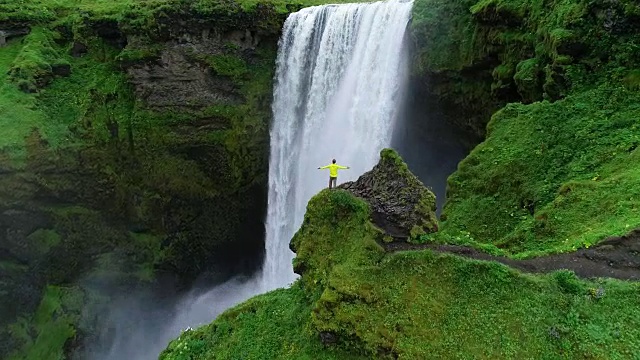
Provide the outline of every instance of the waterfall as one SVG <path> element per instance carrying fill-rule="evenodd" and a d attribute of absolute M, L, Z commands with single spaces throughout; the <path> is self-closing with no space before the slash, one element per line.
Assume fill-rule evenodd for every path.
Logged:
<path fill-rule="evenodd" d="M 266 255 L 261 274 L 251 279 L 235 278 L 206 291 L 187 294 L 175 304 L 169 314 L 163 309 L 154 310 L 147 297 L 131 295 L 128 303 L 114 305 L 107 317 L 106 341 L 95 348 L 89 348 L 85 357 L 94 360 L 134 359 L 141 360 L 155 359 L 170 339 L 177 337 L 182 329 L 208 323 L 224 310 L 259 293 L 288 285 L 295 279 L 291 262 L 294 254 L 288 248 L 289 241 L 302 222 L 308 200 L 328 184 L 328 171 L 316 168 L 328 164 L 333 157 L 340 164 L 352 167 L 339 173 L 338 182 L 353 180 L 376 164 L 380 149 L 390 145 L 399 101 L 402 97 L 407 63 L 402 44 L 412 5 L 411 1 L 390 0 L 385 2 L 319 6 L 306 8 L 289 16 L 285 23 L 278 53 L 273 108 L 274 121 L 271 132 L 268 208 L 266 224 Z"/>
<path fill-rule="evenodd" d="M 328 172 L 316 168 L 328 164 L 335 158 L 338 164 L 352 167 L 339 173 L 338 182 L 353 180 L 376 164 L 380 150 L 390 145 L 399 102 L 405 85 L 407 56 L 403 52 L 403 39 L 411 13 L 412 1 L 389 0 L 384 2 L 318 6 L 306 8 L 289 16 L 284 25 L 278 53 L 273 108 L 274 121 L 271 129 L 268 207 L 266 226 L 266 256 L 261 278 L 263 291 L 286 286 L 296 279 L 291 267 L 294 254 L 288 248 L 290 240 L 302 222 L 309 198 L 328 185 Z"/>

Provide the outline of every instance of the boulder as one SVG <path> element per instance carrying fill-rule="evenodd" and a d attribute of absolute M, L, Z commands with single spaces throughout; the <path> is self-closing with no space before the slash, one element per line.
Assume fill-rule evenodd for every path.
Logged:
<path fill-rule="evenodd" d="M 438 228 L 437 224 L 435 195 L 412 173 L 396 151 L 389 149 L 383 149 L 380 154 L 380 161 L 372 170 L 360 176 L 357 181 L 343 183 L 338 187 L 348 191 L 367 202 L 371 208 L 371 221 L 388 235 L 395 240 L 402 240 L 428 233 L 436 232 Z"/>
<path fill-rule="evenodd" d="M 20 36 L 25 35 L 29 33 L 29 28 L 16 28 L 4 29 L 0 28 L 0 47 L 2 47 L 6 45 L 7 40 L 11 37 Z"/>

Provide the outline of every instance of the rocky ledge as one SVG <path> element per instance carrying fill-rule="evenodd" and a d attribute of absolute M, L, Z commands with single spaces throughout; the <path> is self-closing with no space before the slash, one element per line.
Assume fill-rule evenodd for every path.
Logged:
<path fill-rule="evenodd" d="M 408 168 L 397 152 L 392 149 L 383 149 L 380 154 L 380 161 L 373 169 L 359 177 L 357 181 L 344 183 L 338 187 L 348 191 L 367 202 L 371 208 L 371 221 L 385 233 L 388 241 L 406 240 L 407 238 L 438 231 L 435 196 Z"/>

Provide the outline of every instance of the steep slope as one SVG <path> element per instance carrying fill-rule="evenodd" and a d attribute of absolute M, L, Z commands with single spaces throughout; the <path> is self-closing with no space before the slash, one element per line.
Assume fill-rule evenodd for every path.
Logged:
<path fill-rule="evenodd" d="M 605 358 L 617 359 L 628 358 L 640 350 L 637 328 L 640 320 L 635 314 L 639 301 L 640 288 L 638 284 L 614 280 L 583 281 L 566 271 L 537 276 L 521 273 L 500 264 L 466 259 L 451 255 L 435 253 L 429 250 L 386 253 L 382 248 L 386 234 L 374 225 L 375 217 L 370 204 L 342 190 L 323 190 L 310 201 L 304 223 L 291 242 L 297 254 L 296 267 L 302 278 L 289 289 L 283 289 L 259 296 L 226 312 L 210 325 L 185 332 L 170 344 L 161 356 L 162 360 L 185 359 L 259 359 L 264 357 L 284 359 L 332 359 L 383 358 L 406 359 L 433 358 Z M 402 179 L 397 169 L 388 179 Z M 394 182 L 378 184 L 380 189 Z"/>
<path fill-rule="evenodd" d="M 465 127 L 482 138 L 485 133 L 485 127 L 492 114 L 506 104 L 512 102 L 530 103 L 542 100 L 556 101 L 586 86 L 591 87 L 608 78 L 614 78 L 616 83 L 637 84 L 639 56 L 636 50 L 640 9 L 635 1 L 602 2 L 582 0 L 527 1 L 513 0 L 424 0 L 415 2 L 412 30 L 416 48 L 414 62 L 414 75 L 423 82 L 430 96 L 424 100 L 437 102 L 452 123 Z"/>
<path fill-rule="evenodd" d="M 0 32 L 6 45 L 0 48 L 0 182 L 0 338 L 0 358 L 39 359 L 68 355 L 84 343 L 90 343 L 106 305 L 120 296 L 144 288 L 158 289 L 158 301 L 187 286 L 204 273 L 214 280 L 241 272 L 250 272 L 260 264 L 263 248 L 263 217 L 266 199 L 267 131 L 270 118 L 271 82 L 277 37 L 283 16 L 271 6 L 253 6 L 245 11 L 233 2 L 218 8 L 211 3 L 155 2 L 61 2 L 29 1 L 0 3 Z"/>
<path fill-rule="evenodd" d="M 640 185 L 638 174 L 638 98 L 640 59 L 637 52 L 640 8 L 634 1 L 607 2 L 577 1 L 523 2 L 514 0 L 464 1 L 425 0 L 416 3 L 412 28 L 416 45 L 414 75 L 423 82 L 434 100 L 451 121 L 487 138 L 459 166 L 458 171 L 449 178 L 442 228 L 447 242 L 482 244 L 491 251 L 523 257 L 552 252 L 563 252 L 593 245 L 607 237 L 626 234 L 640 226 L 638 192 Z"/>

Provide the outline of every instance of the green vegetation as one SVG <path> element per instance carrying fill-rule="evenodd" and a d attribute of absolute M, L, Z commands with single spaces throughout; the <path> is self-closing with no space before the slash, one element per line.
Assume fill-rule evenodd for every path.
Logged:
<path fill-rule="evenodd" d="M 57 66 L 66 65 L 64 61 L 60 61 L 60 54 L 56 49 L 54 42 L 54 33 L 48 29 L 42 28 L 35 28 L 23 39 L 23 47 L 16 57 L 8 73 L 11 80 L 16 83 L 21 90 L 28 92 L 35 92 L 39 83 L 41 86 L 47 83 L 53 75 Z"/>
<path fill-rule="evenodd" d="M 17 41 L 10 41 L 8 45 L 0 50 L 0 84 L 0 111 L 3 115 L 0 118 L 0 126 L 3 130 L 3 135 L 0 139 L 0 149 L 11 149 L 11 151 L 24 153 L 24 138 L 32 127 L 43 122 L 43 115 L 33 109 L 34 98 L 22 92 L 12 83 L 7 81 L 7 73 L 22 48 L 21 44 Z"/>
<path fill-rule="evenodd" d="M 220 316 L 216 322 L 198 329 L 183 332 L 178 339 L 174 340 L 159 358 L 163 360 L 228 359 L 269 359 L 313 360 L 318 359 L 327 360 L 350 359 L 356 360 L 363 358 L 339 349 L 325 349 L 310 325 L 310 314 L 312 310 L 312 300 L 298 284 L 292 288 L 279 290 L 253 298 Z"/>
<path fill-rule="evenodd" d="M 261 12 L 264 16 L 264 9 L 274 9 L 278 14 L 285 15 L 304 6 L 327 4 L 327 0 L 249 0 L 227 1 L 194 0 L 44 0 L 19 0 L 0 3 L 0 22 L 37 22 L 46 23 L 51 22 L 60 23 L 89 19 L 93 21 L 113 21 L 119 23 L 129 30 L 138 30 L 147 29 L 161 30 L 164 20 L 171 15 L 176 13 L 198 15 L 209 17 L 218 17 L 219 22 L 231 25 L 241 12 Z M 272 19 L 264 18 L 256 18 L 257 23 L 269 24 Z M 331 3 L 362 2 L 349 0 L 338 0 Z"/>
<path fill-rule="evenodd" d="M 79 300 L 87 309 L 83 316 L 66 311 L 66 297 L 48 289 L 41 300 L 51 310 L 41 317 L 36 316 L 41 287 L 65 289 L 83 276 L 123 291 L 154 285 L 158 271 L 180 277 L 186 286 L 206 268 L 228 260 L 229 254 L 260 246 L 260 239 L 248 235 L 252 220 L 261 228 L 260 191 L 266 180 L 270 103 L 276 44 L 270 38 L 280 31 L 285 8 L 276 9 L 269 4 L 198 1 L 35 1 L 1 2 L 0 23 L 3 29 L 29 27 L 28 35 L 12 38 L 0 51 L 0 169 L 0 213 L 27 202 L 35 223 L 8 220 L 18 230 L 3 249 L 27 259 L 25 265 L 3 260 L 0 266 L 0 294 L 11 295 L 0 302 L 0 358 L 23 359 L 72 356 L 74 333 L 92 336 L 97 314 L 110 299 L 103 289 L 81 288 L 86 296 Z M 201 69 L 204 80 L 226 82 L 225 92 L 233 93 L 229 98 L 210 96 L 206 103 L 198 102 L 197 93 L 178 106 L 155 107 L 139 95 L 130 67 L 149 65 L 166 51 L 180 51 L 188 68 Z M 249 51 L 228 39 L 201 39 L 204 28 L 224 34 L 251 29 L 252 35 L 267 38 Z M 197 50 L 192 58 L 185 48 L 170 47 L 178 31 L 188 33 Z M 175 27 L 183 19 L 189 28 L 180 30 Z M 43 335 L 41 329 L 55 330 L 56 334 Z"/>
<path fill-rule="evenodd" d="M 451 121 L 483 134 L 487 123 L 486 139 L 461 163 L 457 172 L 449 178 L 448 200 L 443 213 L 443 234 L 426 236 L 413 241 L 447 241 L 478 246 L 495 253 L 524 257 L 574 250 L 593 245 L 609 236 L 622 235 L 640 226 L 637 211 L 640 201 L 634 194 L 639 190 L 637 159 L 637 121 L 639 114 L 635 77 L 640 61 L 636 31 L 640 10 L 629 1 L 607 4 L 579 0 L 535 1 L 503 0 L 457 1 L 424 0 L 416 3 L 412 28 L 419 49 L 415 61 L 417 75 L 430 79 L 430 90 L 437 97 Z"/>
<path fill-rule="evenodd" d="M 633 79 L 633 72 L 639 68 L 637 29 L 640 12 L 632 0 L 613 3 L 602 3 L 584 0 L 523 1 L 519 0 L 459 0 L 455 1 L 433 0 L 422 0 L 415 3 L 412 31 L 417 47 L 414 62 L 415 74 L 428 80 L 428 89 L 442 107 L 445 114 L 451 121 L 481 135 L 485 135 L 485 126 L 493 113 L 509 102 L 529 103 L 545 99 L 552 101 L 560 99 L 585 86 L 590 87 L 612 77 L 618 82 L 624 78 Z"/>
<path fill-rule="evenodd" d="M 61 237 L 58 233 L 52 230 L 48 229 L 38 229 L 27 237 L 29 243 L 35 245 L 39 249 L 38 253 L 46 253 L 53 247 L 54 247 L 60 243 Z"/>
<path fill-rule="evenodd" d="M 10 327 L 11 334 L 22 342 L 24 348 L 23 352 L 10 356 L 7 360 L 28 360 L 57 359 L 64 358 L 63 348 L 67 340 L 75 336 L 74 324 L 79 319 L 82 306 L 82 293 L 74 288 L 65 288 L 50 286 L 45 291 L 41 303 L 31 319 L 20 319 Z"/>
<path fill-rule="evenodd" d="M 640 288 L 639 284 L 612 280 L 582 281 L 566 270 L 542 276 L 525 275 L 500 264 L 469 260 L 449 255 L 438 255 L 429 251 L 386 253 L 374 242 L 381 235 L 368 222 L 368 205 L 346 192 L 324 190 L 310 201 L 304 223 L 292 241 L 297 253 L 295 266 L 303 275 L 290 289 L 276 291 L 256 297 L 225 312 L 210 325 L 184 333 L 170 344 L 161 356 L 161 360 L 259 358 L 308 359 L 395 358 L 399 359 L 438 358 L 464 358 L 472 354 L 488 358 L 630 358 L 640 350 L 639 318 L 634 314 L 640 303 Z M 332 344 L 321 348 L 321 337 Z"/>
<path fill-rule="evenodd" d="M 226 257 L 222 247 L 244 248 L 239 240 L 253 208 L 266 181 L 268 130 L 277 34 L 288 11 L 327 1 L 91 0 L 21 0 L 0 3 L 0 23 L 4 27 L 30 27 L 29 35 L 12 39 L 0 51 L 0 207 L 0 214 L 25 201 L 30 211 L 6 216 L 34 216 L 27 229 L 4 238 L 9 253 L 24 251 L 26 262 L 0 261 L 0 280 L 1 309 L 12 315 L 0 320 L 0 355 L 15 359 L 64 358 L 77 332 L 92 333 L 91 324 L 83 322 L 80 309 L 99 308 L 110 299 L 104 293 L 69 286 L 83 276 L 131 289 L 153 283 L 159 270 L 179 276 L 187 284 L 207 266 Z M 632 0 L 605 3 L 583 0 L 416 0 L 411 30 L 417 46 L 413 75 L 422 77 L 449 120 L 482 135 L 488 122 L 487 139 L 472 152 L 451 178 L 440 233 L 428 234 L 418 226 L 411 229 L 412 242 L 464 243 L 495 254 L 522 258 L 592 246 L 608 236 L 622 235 L 640 226 L 640 105 L 639 9 Z M 323 191 L 309 202 L 303 225 L 291 242 L 297 254 L 292 266 L 303 276 L 293 287 L 261 295 L 224 313 L 211 325 L 184 333 L 162 353 L 163 360 L 255 358 L 320 359 L 467 357 L 471 354 L 488 358 L 630 358 L 640 352 L 639 287 L 636 283 L 608 280 L 584 281 L 565 271 L 544 275 L 525 275 L 501 265 L 423 251 L 385 253 L 380 244 L 394 241 L 370 223 L 370 206 L 343 190 Z M 225 88 L 202 101 L 194 92 L 178 105 L 146 103 L 145 68 L 152 68 L 161 57 L 179 62 L 176 73 L 195 68 Z M 18 312 L 19 296 L 39 299 Z M 382 152 L 404 171 L 409 169 L 391 152 Z M 426 197 L 418 211 L 429 211 L 434 199 Z M 239 31 L 254 39 L 233 40 Z"/>
<path fill-rule="evenodd" d="M 446 221 L 445 230 L 467 230 L 475 240 L 495 245 L 521 257 L 588 247 L 609 236 L 623 235 L 640 226 L 640 153 L 637 149 L 639 143 L 640 95 L 619 85 L 602 85 L 595 89 L 579 93 L 553 103 L 545 101 L 527 105 L 509 105 L 494 116 L 490 124 L 488 138 L 464 160 L 449 181 L 449 199 L 445 209 Z"/>

